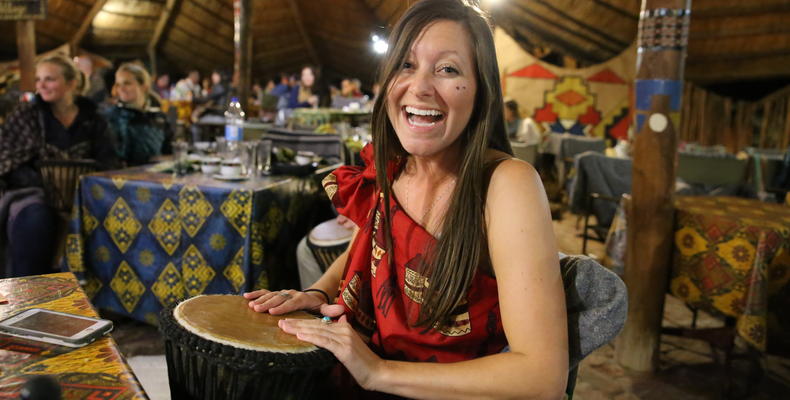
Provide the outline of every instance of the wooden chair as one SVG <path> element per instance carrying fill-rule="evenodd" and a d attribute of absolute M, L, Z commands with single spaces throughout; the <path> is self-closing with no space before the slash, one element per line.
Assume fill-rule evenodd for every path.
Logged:
<path fill-rule="evenodd" d="M 92 160 L 41 160 L 36 164 L 43 178 L 44 190 L 48 203 L 59 212 L 67 215 L 71 212 L 78 181 L 81 176 L 97 170 L 96 162 Z"/>
<path fill-rule="evenodd" d="M 56 248 L 54 254 L 53 266 L 57 264 L 65 252 L 67 229 L 71 211 L 73 207 L 76 189 L 81 176 L 97 170 L 97 163 L 92 160 L 41 160 L 36 164 L 41 173 L 47 204 L 54 208 L 59 216 L 57 226 Z"/>

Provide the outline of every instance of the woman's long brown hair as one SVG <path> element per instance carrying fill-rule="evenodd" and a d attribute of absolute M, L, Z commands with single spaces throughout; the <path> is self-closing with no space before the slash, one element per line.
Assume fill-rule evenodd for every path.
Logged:
<path fill-rule="evenodd" d="M 458 179 L 440 230 L 441 235 L 434 248 L 428 249 L 429 256 L 423 271 L 431 283 L 424 288 L 418 320 L 412 323 L 416 326 L 433 327 L 446 321 L 455 307 L 463 302 L 487 247 L 484 216 L 486 173 L 484 169 L 485 153 L 489 147 L 512 155 L 503 120 L 503 101 L 492 31 L 487 19 L 481 10 L 466 0 L 423 0 L 411 7 L 397 23 L 390 36 L 390 50 L 380 68 L 379 77 L 385 92 L 377 98 L 373 109 L 372 126 L 377 184 L 383 194 L 385 215 L 383 221 L 386 234 L 387 249 L 392 249 L 390 201 L 392 183 L 387 176 L 387 166 L 391 161 L 408 156 L 400 143 L 387 115 L 387 92 L 397 76 L 415 40 L 426 27 L 438 20 L 455 21 L 464 27 L 469 35 L 476 64 L 477 89 L 473 111 L 469 122 L 460 136 L 462 156 Z M 388 254 L 392 263 L 392 250 Z"/>

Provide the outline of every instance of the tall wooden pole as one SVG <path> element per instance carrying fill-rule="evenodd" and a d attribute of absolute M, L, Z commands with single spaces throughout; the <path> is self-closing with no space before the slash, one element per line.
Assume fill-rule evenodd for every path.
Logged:
<path fill-rule="evenodd" d="M 683 70 L 686 52 L 691 0 L 643 0 L 639 23 L 637 70 L 635 85 L 635 119 L 632 185 L 632 199 L 628 211 L 628 221 L 625 279 L 629 295 L 629 308 L 626 326 L 616 342 L 615 357 L 621 365 L 639 371 L 654 371 L 658 365 L 660 331 L 671 256 L 674 208 L 673 203 L 676 157 L 677 131 L 682 93 Z"/>
<path fill-rule="evenodd" d="M 248 113 L 248 102 L 251 83 L 251 45 L 252 41 L 250 33 L 251 7 L 251 0 L 234 0 L 234 46 L 235 50 L 234 63 L 234 76 L 237 77 L 237 94 L 243 110 Z"/>
<path fill-rule="evenodd" d="M 35 57 L 36 53 L 35 34 L 35 20 L 23 20 L 16 22 L 16 31 L 17 45 L 19 57 L 20 77 L 20 91 L 25 92 L 31 92 L 35 91 Z"/>

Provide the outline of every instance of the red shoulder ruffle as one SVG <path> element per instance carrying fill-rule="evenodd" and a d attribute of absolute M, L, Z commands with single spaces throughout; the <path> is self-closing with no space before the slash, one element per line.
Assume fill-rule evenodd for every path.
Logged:
<path fill-rule="evenodd" d="M 362 227 L 369 217 L 370 210 L 374 208 L 377 200 L 376 177 L 372 144 L 368 144 L 360 151 L 360 156 L 364 163 L 365 167 L 355 166 L 344 166 L 337 169 L 325 177 L 322 183 L 326 192 L 339 214 L 351 219 L 357 226 Z"/>

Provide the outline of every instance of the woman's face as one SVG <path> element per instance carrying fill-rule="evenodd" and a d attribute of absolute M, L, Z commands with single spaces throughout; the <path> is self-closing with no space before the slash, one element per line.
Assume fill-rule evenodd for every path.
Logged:
<path fill-rule="evenodd" d="M 312 87 L 315 81 L 315 77 L 313 72 L 311 68 L 307 67 L 309 68 L 304 68 L 301 72 L 301 77 L 300 81 L 302 86 L 307 87 Z"/>
<path fill-rule="evenodd" d="M 507 122 L 511 122 L 515 120 L 515 115 L 512 110 L 508 107 L 504 107 L 504 117 Z"/>
<path fill-rule="evenodd" d="M 391 123 L 404 149 L 410 154 L 424 156 L 435 154 L 447 148 L 455 142 L 468 123 L 474 106 L 477 85 L 476 78 L 477 74 L 470 37 L 465 28 L 455 21 L 440 20 L 427 26 L 415 40 L 399 72 L 387 89 L 387 112 Z"/>
<path fill-rule="evenodd" d="M 43 100 L 49 103 L 56 102 L 73 95 L 76 85 L 76 80 L 66 81 L 61 67 L 55 64 L 49 63 L 40 63 L 36 69 L 36 90 Z"/>
<path fill-rule="evenodd" d="M 119 99 L 124 103 L 133 104 L 139 103 L 144 97 L 143 86 L 135 79 L 134 75 L 126 71 L 116 71 L 115 83 Z"/>

